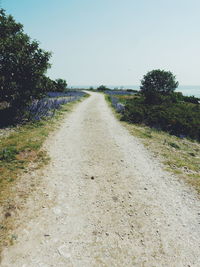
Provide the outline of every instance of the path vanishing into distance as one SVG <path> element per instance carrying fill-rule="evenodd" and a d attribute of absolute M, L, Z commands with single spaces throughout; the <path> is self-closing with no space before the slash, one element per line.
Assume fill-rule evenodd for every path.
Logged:
<path fill-rule="evenodd" d="M 51 158 L 49 165 L 42 169 L 30 174 L 29 179 L 33 178 L 41 181 L 35 191 L 29 198 L 18 219 L 18 226 L 15 232 L 17 239 L 13 246 L 4 249 L 0 266 L 5 267 L 46 267 L 69 266 L 77 267 L 120 266 L 139 266 L 152 267 L 156 266 L 183 267 L 200 266 L 200 208 L 199 201 L 192 190 L 174 176 L 164 171 L 157 159 L 150 154 L 140 142 L 128 132 L 114 116 L 103 95 L 96 93 L 91 93 L 90 97 L 76 105 L 73 111 L 67 114 L 61 126 L 47 141 L 45 146 Z"/>

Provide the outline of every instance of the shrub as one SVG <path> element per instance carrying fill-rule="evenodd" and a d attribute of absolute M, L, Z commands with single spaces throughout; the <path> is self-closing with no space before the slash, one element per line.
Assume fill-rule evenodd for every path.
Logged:
<path fill-rule="evenodd" d="M 186 102 L 196 104 L 200 103 L 200 99 L 196 97 L 192 96 L 183 96 L 183 100 Z"/>
<path fill-rule="evenodd" d="M 102 91 L 102 92 L 107 90 L 111 90 L 110 89 L 103 85 L 99 86 L 97 89 L 98 91 Z"/>
<path fill-rule="evenodd" d="M 137 123 L 141 124 L 141 123 L 154 128 L 166 131 L 174 135 L 181 136 L 186 136 L 200 141 L 200 106 L 198 105 L 181 102 L 177 103 L 170 103 L 172 104 L 167 103 L 159 105 L 150 105 L 146 104 L 144 100 L 138 99 L 130 99 L 132 100 L 127 100 L 127 104 L 126 104 L 124 113 L 122 119 L 133 123 Z"/>

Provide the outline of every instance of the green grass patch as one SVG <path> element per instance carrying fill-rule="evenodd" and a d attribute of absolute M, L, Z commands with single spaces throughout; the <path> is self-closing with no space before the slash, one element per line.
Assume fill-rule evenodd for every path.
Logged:
<path fill-rule="evenodd" d="M 26 169 L 26 168 L 30 162 L 38 162 L 41 166 L 42 162 L 46 163 L 47 157 L 45 151 L 41 150 L 43 144 L 45 140 L 48 136 L 50 132 L 56 128 L 66 112 L 71 110 L 74 104 L 75 103 L 69 103 L 65 105 L 59 110 L 56 112 L 55 116 L 51 119 L 41 120 L 43 121 L 29 123 L 16 128 L 16 131 L 12 132 L 9 136 L 0 138 L 0 193 L 0 202 L 2 198 L 2 191 L 6 186 L 8 181 L 13 181 L 21 174 L 21 170 Z"/>

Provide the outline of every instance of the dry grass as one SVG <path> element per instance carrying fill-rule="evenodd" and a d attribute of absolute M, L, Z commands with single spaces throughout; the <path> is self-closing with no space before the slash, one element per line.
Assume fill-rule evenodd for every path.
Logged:
<path fill-rule="evenodd" d="M 200 144 L 186 139 L 181 139 L 175 136 L 170 135 L 164 132 L 155 130 L 145 126 L 140 126 L 123 122 L 123 124 L 130 132 L 130 133 L 139 138 L 140 138 L 144 145 L 157 156 L 166 167 L 167 171 L 171 171 L 191 185 L 200 193 Z"/>

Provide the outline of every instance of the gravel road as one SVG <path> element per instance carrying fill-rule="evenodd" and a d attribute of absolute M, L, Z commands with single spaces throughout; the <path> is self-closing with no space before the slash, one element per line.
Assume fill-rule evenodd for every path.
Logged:
<path fill-rule="evenodd" d="M 29 199 L 26 207 L 19 217 L 20 224 L 15 233 L 17 239 L 14 245 L 4 250 L 1 263 L 1 267 L 26 267 L 69 266 L 78 267 L 117 266 L 121 267 L 126 266 L 165 267 L 200 266 L 200 206 L 194 192 L 172 175 L 164 171 L 161 164 L 145 149 L 143 145 L 124 128 L 113 115 L 102 94 L 92 93 L 90 97 L 77 105 L 73 112 L 67 115 L 60 128 L 47 141 L 45 145 L 51 157 L 51 163 L 42 171 L 37 171 L 29 176 L 37 175 L 42 182 L 37 190 Z"/>

